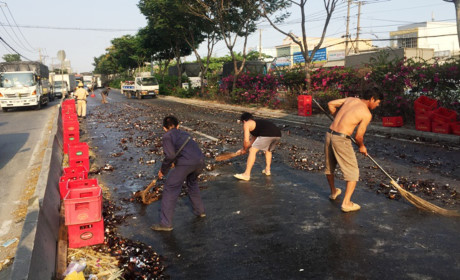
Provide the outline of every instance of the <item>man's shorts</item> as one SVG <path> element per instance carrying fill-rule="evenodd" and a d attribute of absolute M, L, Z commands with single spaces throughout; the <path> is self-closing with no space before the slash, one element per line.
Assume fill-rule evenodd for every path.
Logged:
<path fill-rule="evenodd" d="M 252 147 L 256 148 L 263 151 L 267 151 L 267 150 L 271 152 L 275 149 L 276 144 L 279 143 L 280 139 L 280 137 L 270 137 L 258 136 L 254 142 L 253 141 Z"/>
<path fill-rule="evenodd" d="M 325 141 L 325 150 L 326 164 L 325 175 L 333 174 L 338 163 L 344 175 L 344 180 L 352 182 L 359 180 L 359 170 L 357 161 L 354 149 L 353 149 L 351 140 L 348 138 L 336 135 L 333 135 L 327 131 Z"/>

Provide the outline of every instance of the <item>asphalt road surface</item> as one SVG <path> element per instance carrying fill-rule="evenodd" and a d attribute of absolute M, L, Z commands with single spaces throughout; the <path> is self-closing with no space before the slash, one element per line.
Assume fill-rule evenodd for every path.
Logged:
<path fill-rule="evenodd" d="M 241 145 L 241 127 L 234 122 L 240 113 L 220 111 L 212 107 L 207 109 L 177 103 L 160 98 L 141 100 L 128 100 L 113 89 L 109 97 L 109 103 L 101 106 L 99 94 L 89 102 L 89 113 L 83 133 L 95 155 L 92 161 L 92 168 L 101 170 L 96 178 L 110 190 L 113 201 L 122 207 L 121 213 L 128 217 L 118 230 L 124 237 L 144 242 L 163 256 L 167 265 L 165 273 L 173 279 L 456 279 L 460 272 L 460 218 L 442 217 L 421 211 L 402 199 L 388 199 L 386 190 L 379 188 L 380 182 L 387 183 L 373 166 L 360 157 L 359 162 L 364 180 L 359 182 L 352 199 L 363 208 L 354 214 L 340 212 L 341 196 L 336 202 L 328 199 L 329 192 L 320 162 L 324 128 L 295 126 L 276 121 L 283 129 L 282 143 L 275 152 L 271 177 L 260 173 L 264 166 L 263 156 L 259 154 L 249 182 L 237 181 L 232 175 L 245 169 L 245 156 L 223 163 L 214 162 L 211 154 L 216 150 L 237 150 Z M 186 197 L 179 198 L 176 208 L 173 232 L 154 232 L 149 227 L 159 220 L 160 202 L 155 202 L 147 206 L 129 200 L 133 192 L 142 189 L 154 178 L 161 163 L 161 119 L 168 114 L 176 114 L 206 152 L 208 168 L 200 184 L 207 215 L 203 220 L 191 214 L 190 203 Z M 438 179 L 425 197 L 442 206 L 460 209 L 455 192 L 449 187 L 458 188 L 458 163 L 451 162 L 460 155 L 456 148 L 426 143 L 414 143 L 368 136 L 368 148 L 379 155 L 376 159 L 397 176 Z M 432 194 L 437 187 L 447 189 L 445 193 Z M 344 189 L 344 182 L 338 179 L 338 187 Z M 207 135 L 220 140 L 215 144 Z M 113 167 L 105 172 L 103 166 Z M 417 187 L 423 187 L 422 180 Z"/>
<path fill-rule="evenodd" d="M 25 218 L 28 194 L 33 193 L 38 177 L 43 157 L 42 151 L 46 148 L 44 141 L 47 141 L 50 131 L 52 118 L 60 100 L 56 100 L 40 110 L 35 110 L 28 108 L 24 108 L 10 109 L 9 112 L 0 112 L 0 195 L 1 199 L 0 204 L 0 245 L 10 240 L 19 239 L 22 229 L 23 219 Z M 14 256 L 16 248 L 17 242 L 6 247 L 0 246 L 0 261 L 2 265 L 7 260 Z M 0 271 L 0 277 L 3 279 L 11 267 L 11 262 L 6 265 L 8 269 Z"/>

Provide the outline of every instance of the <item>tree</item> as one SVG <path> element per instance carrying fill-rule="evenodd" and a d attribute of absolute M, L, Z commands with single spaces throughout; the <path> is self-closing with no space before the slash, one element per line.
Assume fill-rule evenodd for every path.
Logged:
<path fill-rule="evenodd" d="M 191 50 L 188 44 L 183 39 L 183 31 L 182 27 L 188 24 L 185 20 L 186 15 L 182 7 L 181 1 L 173 0 L 140 0 L 138 6 L 141 12 L 147 18 L 150 29 L 154 31 L 162 39 L 169 43 L 169 46 L 165 49 L 173 50 L 177 63 L 179 77 L 178 81 L 178 85 L 181 86 L 182 80 L 181 57 L 186 56 L 191 54 Z"/>
<path fill-rule="evenodd" d="M 306 73 L 307 91 L 310 87 L 310 70 L 312 61 L 315 54 L 320 48 L 324 40 L 329 23 L 333 13 L 339 0 L 323 0 L 324 6 L 326 13 L 321 37 L 317 45 L 314 47 L 309 55 L 309 47 L 307 43 L 306 18 L 306 6 L 307 0 L 300 0 L 296 1 L 290 0 L 281 0 L 275 4 L 275 8 L 272 7 L 268 1 L 259 0 L 261 9 L 260 12 L 263 17 L 267 19 L 271 26 L 281 33 L 291 38 L 293 42 L 299 46 L 305 62 L 304 68 Z M 279 8 L 285 8 L 290 6 L 291 3 L 298 6 L 301 12 L 301 23 L 302 37 L 299 38 L 290 32 L 285 31 L 279 28 L 278 23 L 282 21 L 286 17 L 286 13 L 272 21 L 271 17 L 275 11 L 279 10 Z"/>
<path fill-rule="evenodd" d="M 20 55 L 18 54 L 6 54 L 1 58 L 3 58 L 5 62 L 10 62 L 21 61 Z"/>
<path fill-rule="evenodd" d="M 456 15 L 457 31 L 457 35 L 459 43 L 460 46 L 460 0 L 444 0 L 442 1 L 454 3 L 456 11 Z"/>
<path fill-rule="evenodd" d="M 232 58 L 234 67 L 234 72 L 233 89 L 235 87 L 238 76 L 244 68 L 246 60 L 246 49 L 248 36 L 256 30 L 256 22 L 260 17 L 257 6 L 255 1 L 241 0 L 196 0 L 196 5 L 191 8 L 190 10 L 193 14 L 210 22 L 216 26 L 228 49 Z M 238 37 L 243 37 L 244 43 L 243 42 L 242 61 L 240 68 L 238 65 L 234 50 Z"/>

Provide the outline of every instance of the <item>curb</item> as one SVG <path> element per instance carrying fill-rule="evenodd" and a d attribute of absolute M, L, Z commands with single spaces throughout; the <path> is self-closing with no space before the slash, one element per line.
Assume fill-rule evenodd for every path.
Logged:
<path fill-rule="evenodd" d="M 281 110 L 277 110 L 265 108 L 253 108 L 235 105 L 224 104 L 210 101 L 205 101 L 194 99 L 187 99 L 171 96 L 158 96 L 162 99 L 170 100 L 175 102 L 208 108 L 217 108 L 224 110 L 235 112 L 242 112 L 246 111 L 251 113 L 255 116 L 277 119 L 302 124 L 319 126 L 320 127 L 328 128 L 331 121 L 324 115 L 318 115 L 306 117 L 300 116 Z M 451 134 L 443 134 L 430 132 L 420 131 L 413 129 L 398 127 L 384 127 L 372 123 L 368 125 L 367 133 L 374 134 L 385 134 L 393 136 L 391 137 L 412 138 L 417 138 L 416 141 L 427 142 L 439 142 L 460 145 L 460 136 Z"/>
<path fill-rule="evenodd" d="M 56 272 L 57 241 L 58 241 L 60 199 L 58 187 L 59 178 L 62 171 L 62 133 L 57 133 L 60 128 L 61 111 L 59 105 L 57 111 L 54 115 L 54 120 L 53 125 L 42 163 L 42 167 L 38 179 L 34 195 L 30 198 L 27 213 L 13 264 L 11 275 L 11 279 L 17 280 L 22 279 L 54 279 Z"/>

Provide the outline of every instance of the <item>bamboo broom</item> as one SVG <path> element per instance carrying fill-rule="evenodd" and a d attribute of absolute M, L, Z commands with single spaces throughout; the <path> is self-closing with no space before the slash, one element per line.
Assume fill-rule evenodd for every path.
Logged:
<path fill-rule="evenodd" d="M 391 185 L 400 193 L 403 198 L 404 198 L 419 209 L 431 212 L 445 216 L 456 216 L 456 217 L 460 216 L 459 212 L 455 210 L 449 210 L 442 208 L 427 201 L 402 188 L 374 159 L 368 154 L 367 157 L 387 176 L 390 180 Z M 316 105 L 325 113 L 328 118 L 332 121 L 334 120 L 330 114 L 313 98 L 312 99 Z M 354 144 L 357 144 L 354 138 L 350 137 L 350 138 Z"/>

